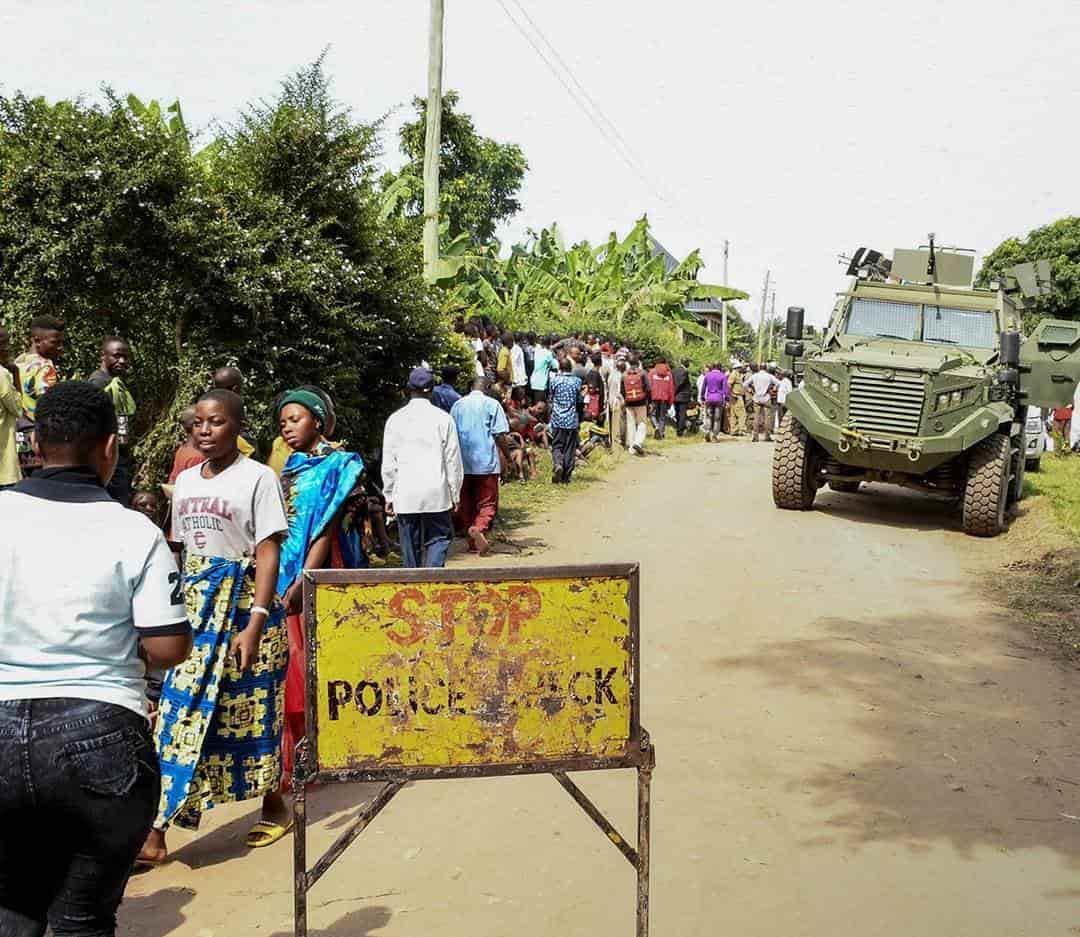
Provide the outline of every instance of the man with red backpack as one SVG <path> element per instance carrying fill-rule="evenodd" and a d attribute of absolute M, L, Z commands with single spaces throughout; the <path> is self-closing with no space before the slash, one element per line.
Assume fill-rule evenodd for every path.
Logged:
<path fill-rule="evenodd" d="M 664 439 L 669 409 L 674 405 L 675 395 L 675 385 L 671 370 L 665 358 L 661 357 L 657 359 L 656 363 L 648 375 L 651 401 L 650 414 L 656 439 Z"/>
<path fill-rule="evenodd" d="M 622 376 L 622 394 L 625 405 L 626 417 L 626 432 L 628 449 L 638 455 L 644 455 L 644 446 L 647 430 L 647 413 L 650 400 L 650 389 L 648 377 L 641 366 L 640 358 L 636 353 L 629 356 L 627 369 Z"/>

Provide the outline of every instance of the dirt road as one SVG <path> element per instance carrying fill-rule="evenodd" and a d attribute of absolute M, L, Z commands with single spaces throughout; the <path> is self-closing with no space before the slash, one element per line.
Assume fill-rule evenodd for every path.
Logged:
<path fill-rule="evenodd" d="M 954 937 L 1063 937 L 1080 931 L 1080 739 L 1074 739 L 1079 677 L 1026 648 L 1024 631 L 972 589 L 971 570 L 989 568 L 1001 547 L 963 537 L 945 508 L 915 495 L 880 489 L 876 497 L 823 493 L 812 514 L 781 513 L 772 508 L 767 475 L 771 446 L 727 443 L 688 447 L 630 464 L 513 538 L 521 552 L 502 559 L 525 563 L 638 560 L 642 565 L 643 719 L 659 753 L 653 788 L 653 933 L 660 936 L 817 937 L 927 934 Z M 551 778 L 421 783 L 404 791 L 312 892 L 312 925 L 324 937 L 492 937 L 496 935 L 622 937 L 633 933 L 633 871 Z M 291 934 L 291 850 L 288 842 L 250 855 L 241 841 L 256 812 L 245 805 L 213 811 L 199 837 L 173 833 L 174 863 L 133 879 L 122 913 L 122 937 L 284 937 Z M 579 777 L 581 785 L 629 834 L 633 829 L 634 784 L 628 771 Z M 315 792 L 314 854 L 325 848 L 368 791 L 339 787 Z"/>

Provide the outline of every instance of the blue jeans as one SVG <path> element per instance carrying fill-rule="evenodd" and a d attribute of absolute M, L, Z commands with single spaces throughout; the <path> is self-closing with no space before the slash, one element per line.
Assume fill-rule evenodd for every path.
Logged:
<path fill-rule="evenodd" d="M 403 568 L 439 568 L 444 567 L 453 536 L 452 516 L 450 511 L 431 513 L 397 514 L 397 518 Z M 0 937 L 7 937 L 1 933 Z"/>
<path fill-rule="evenodd" d="M 43 937 L 48 923 L 55 937 L 115 937 L 116 914 L 134 861 L 151 827 L 159 796 L 160 776 L 148 721 L 130 710 L 108 704 L 74 699 L 49 699 L 0 702 L 0 937 Z"/>

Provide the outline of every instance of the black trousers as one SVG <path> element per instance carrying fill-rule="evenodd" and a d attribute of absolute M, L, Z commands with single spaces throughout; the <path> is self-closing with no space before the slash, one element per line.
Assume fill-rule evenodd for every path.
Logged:
<path fill-rule="evenodd" d="M 122 455 L 118 460 L 115 472 L 106 489 L 112 498 L 124 506 L 129 508 L 133 496 L 134 464 L 130 456 Z"/>
<path fill-rule="evenodd" d="M 569 429 L 551 429 L 551 446 L 554 471 L 561 473 L 561 480 L 565 483 L 569 483 L 575 466 L 575 461 L 578 442 L 578 431 L 576 427 Z"/>
<path fill-rule="evenodd" d="M 674 405 L 676 414 L 676 424 L 677 436 L 683 436 L 685 432 L 687 423 L 687 413 L 689 406 L 689 402 L 682 402 L 676 401 Z"/>
<path fill-rule="evenodd" d="M 133 711 L 109 704 L 75 699 L 55 699 L 0 702 L 0 936 L 5 937 L 43 937 L 48 923 L 56 937 L 115 937 L 117 911 L 134 861 L 150 829 L 158 804 L 161 774 L 147 720 Z"/>

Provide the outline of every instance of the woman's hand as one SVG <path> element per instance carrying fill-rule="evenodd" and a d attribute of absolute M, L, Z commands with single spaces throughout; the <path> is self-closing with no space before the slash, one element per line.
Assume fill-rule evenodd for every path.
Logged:
<path fill-rule="evenodd" d="M 237 668 L 242 672 L 246 672 L 251 669 L 258 657 L 260 643 L 262 635 L 262 622 L 258 624 L 251 623 L 238 634 L 233 637 L 230 646 L 230 651 L 234 656 Z"/>
<path fill-rule="evenodd" d="M 283 601 L 287 614 L 292 615 L 299 614 L 302 609 L 302 602 L 303 598 L 302 587 L 302 582 L 298 580 L 287 589 Z"/>

